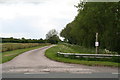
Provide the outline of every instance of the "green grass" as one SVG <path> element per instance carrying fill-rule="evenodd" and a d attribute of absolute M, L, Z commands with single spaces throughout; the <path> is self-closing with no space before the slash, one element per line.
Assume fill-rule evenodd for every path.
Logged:
<path fill-rule="evenodd" d="M 86 48 L 82 46 L 70 44 L 64 43 L 64 46 L 68 47 L 70 50 L 71 48 L 70 52 L 73 53 L 78 53 L 91 54 L 95 54 L 95 48 Z M 103 49 L 99 49 L 99 53 L 102 54 L 106 53 L 105 52 Z"/>
<path fill-rule="evenodd" d="M 117 64 L 120 64 L 120 63 L 118 63 L 107 61 L 90 61 L 86 60 L 74 59 L 66 58 L 62 57 L 58 57 L 56 53 L 58 52 L 73 53 L 81 53 L 79 52 L 85 53 L 79 50 L 81 50 L 79 47 L 72 45 L 72 47 L 69 47 L 69 46 L 65 44 L 63 45 L 64 44 L 60 44 L 58 45 L 53 47 L 49 49 L 45 52 L 46 57 L 50 58 L 50 59 L 62 62 L 69 63 L 81 64 L 91 66 L 105 66 L 118 67 L 119 65 Z M 86 51 L 88 54 L 89 49 L 87 50 L 88 49 L 83 50 Z"/>
<path fill-rule="evenodd" d="M 48 45 L 44 44 L 46 45 L 42 45 L 35 47 L 22 49 L 12 50 L 14 51 L 9 51 L 1 53 L 0 54 L 0 63 L 3 63 L 11 60 L 15 57 L 24 52 L 35 49 L 45 46 L 49 45 L 47 44 Z M 1 60 L 1 58 L 2 58 L 2 59 Z"/>

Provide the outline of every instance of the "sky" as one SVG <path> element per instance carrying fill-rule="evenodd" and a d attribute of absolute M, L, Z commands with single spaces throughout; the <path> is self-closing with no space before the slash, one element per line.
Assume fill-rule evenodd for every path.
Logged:
<path fill-rule="evenodd" d="M 79 0 L 0 0 L 0 33 L 0 37 L 8 37 L 21 38 L 23 37 L 28 39 L 30 38 L 34 39 L 38 39 L 42 38 L 45 39 L 47 32 L 52 29 L 56 29 L 59 34 L 61 30 L 69 23 L 74 20 L 74 19 L 77 14 L 77 8 L 74 7 L 75 4 L 76 6 L 78 2 L 79 4 Z"/>

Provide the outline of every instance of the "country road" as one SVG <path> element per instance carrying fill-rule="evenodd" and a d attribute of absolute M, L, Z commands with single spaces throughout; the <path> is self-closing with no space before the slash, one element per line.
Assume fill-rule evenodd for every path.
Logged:
<path fill-rule="evenodd" d="M 90 73 L 96 74 L 94 73 L 99 74 L 107 73 L 112 74 L 107 76 L 108 77 L 112 77 L 111 75 L 113 74 L 117 74 L 118 72 L 118 68 L 104 67 L 87 66 L 83 65 L 75 64 L 71 64 L 59 62 L 54 61 L 49 59 L 44 56 L 45 51 L 49 48 L 55 45 L 50 45 L 52 46 L 47 46 L 37 49 L 29 51 L 19 55 L 19 56 L 16 57 L 12 60 L 8 62 L 2 64 L 2 69 L 3 74 L 39 74 L 54 73 L 61 73 L 65 74 L 63 73 L 78 74 L 92 74 Z M 113 77 L 117 77 L 117 75 L 113 76 Z"/>

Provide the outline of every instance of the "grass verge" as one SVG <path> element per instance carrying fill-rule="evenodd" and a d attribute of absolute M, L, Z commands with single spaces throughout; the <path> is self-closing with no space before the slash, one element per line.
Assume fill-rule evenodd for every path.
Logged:
<path fill-rule="evenodd" d="M 62 52 L 61 51 L 66 53 L 69 52 L 75 52 L 76 54 L 76 50 L 75 49 L 62 44 L 60 44 L 58 45 L 53 47 L 47 50 L 46 51 L 45 53 L 46 57 L 50 58 L 50 59 L 62 62 L 69 63 L 81 64 L 91 66 L 104 66 L 117 67 L 120 65 L 120 63 L 118 63 L 107 61 L 91 61 L 85 60 L 73 59 L 62 57 L 58 57 L 56 53 L 58 52 Z"/>
<path fill-rule="evenodd" d="M 20 54 L 27 51 L 39 48 L 46 46 L 48 45 L 41 45 L 39 46 L 30 48 L 20 49 L 15 50 L 11 51 L 7 51 L 7 52 L 0 53 L 0 58 L 3 58 L 1 59 L 0 60 L 0 64 L 3 63 L 4 63 L 11 60 Z M 2 60 L 2 61 L 1 62 L 1 60 Z"/>

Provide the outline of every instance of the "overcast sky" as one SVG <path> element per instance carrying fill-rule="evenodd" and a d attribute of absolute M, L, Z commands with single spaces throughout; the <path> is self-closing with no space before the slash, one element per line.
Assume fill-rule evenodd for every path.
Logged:
<path fill-rule="evenodd" d="M 23 38 L 21 37 L 37 39 L 42 38 L 44 39 L 47 32 L 52 29 L 56 29 L 59 33 L 66 25 L 67 24 L 73 20 L 77 14 L 77 9 L 73 6 L 75 5 L 80 1 L 78 0 L 28 0 L 8 0 L 0 0 L 0 28 L 2 28 L 0 32 L 0 37 L 8 37 Z"/>

